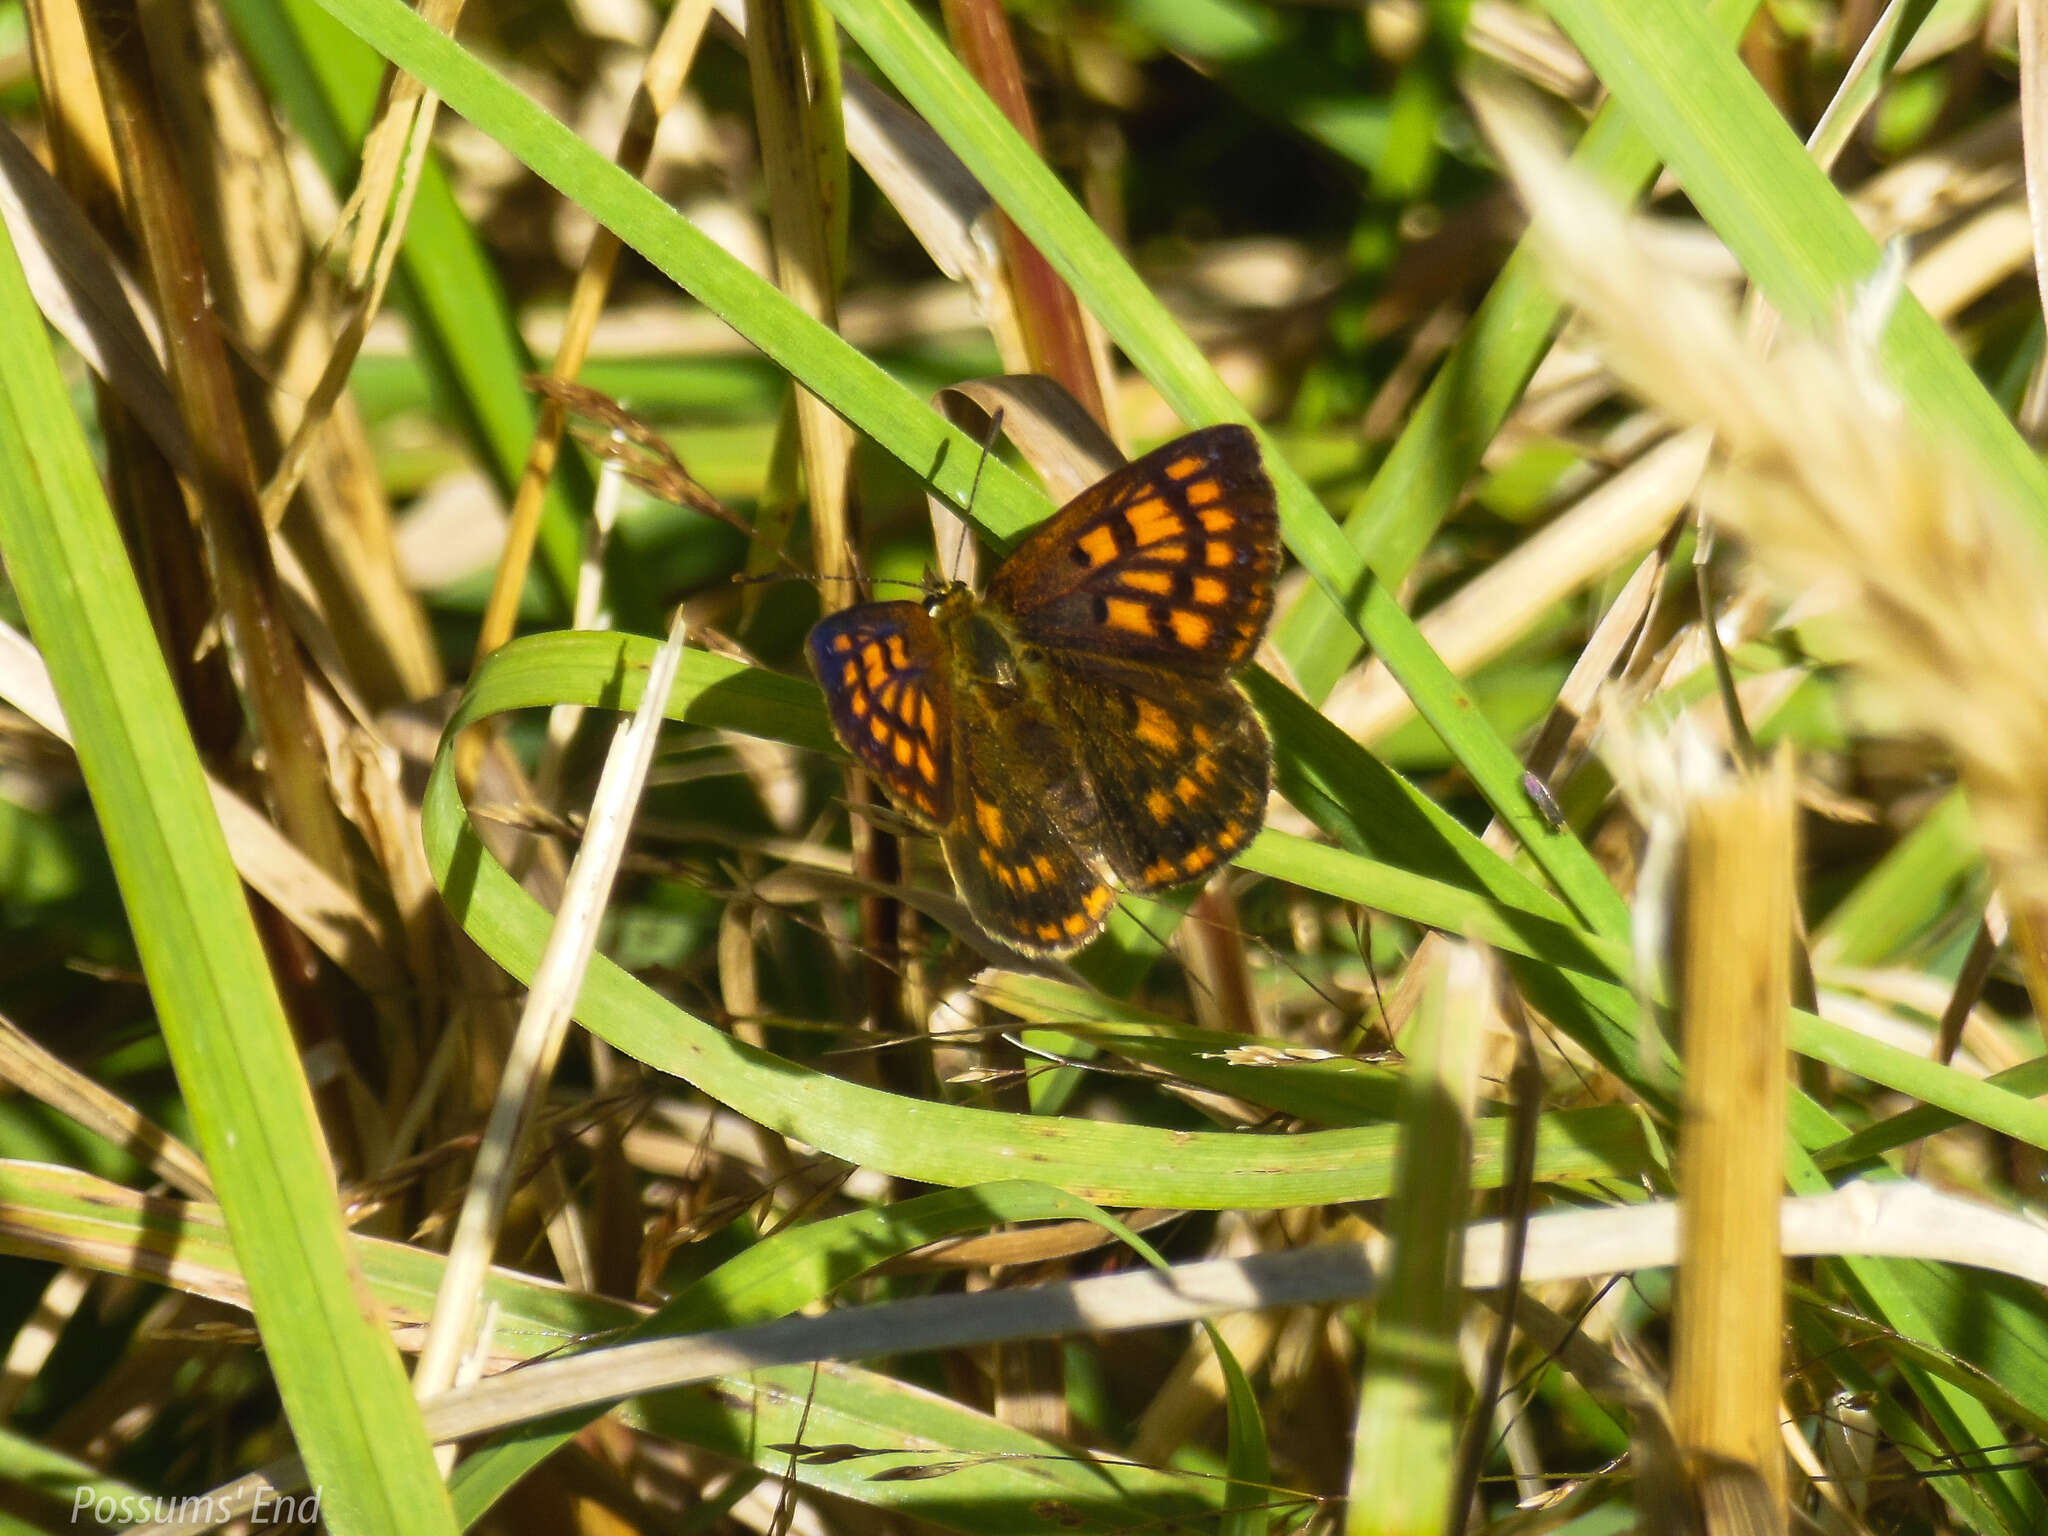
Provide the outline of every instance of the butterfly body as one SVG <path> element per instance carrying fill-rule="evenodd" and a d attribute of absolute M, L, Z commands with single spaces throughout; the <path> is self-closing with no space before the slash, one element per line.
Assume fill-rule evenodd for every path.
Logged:
<path fill-rule="evenodd" d="M 1151 892 L 1205 877 L 1244 849 L 1262 825 L 1272 766 L 1264 727 L 1231 674 L 1248 661 L 1270 617 L 1280 557 L 1275 500 L 1249 431 L 1221 426 L 1190 434 L 1110 474 L 1038 528 L 1000 565 L 981 596 L 953 583 L 925 601 L 858 604 L 820 621 L 808 643 L 839 737 L 914 822 L 937 835 L 965 905 L 988 933 L 1027 955 L 1071 954 L 1099 932 L 1115 902 L 1109 881 Z"/>

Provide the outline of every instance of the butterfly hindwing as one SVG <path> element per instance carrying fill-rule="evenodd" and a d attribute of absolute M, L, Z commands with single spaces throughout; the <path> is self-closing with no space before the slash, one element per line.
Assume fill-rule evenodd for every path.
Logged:
<path fill-rule="evenodd" d="M 1243 851 L 1263 825 L 1270 784 L 1270 748 L 1264 726 L 1242 690 L 1230 680 L 1199 685 L 1131 670 L 1092 669 L 1086 673 L 1065 672 L 1051 690 L 1079 745 L 1099 812 L 1097 844 L 1122 884 L 1135 891 L 1152 892 L 1204 878 Z"/>
<path fill-rule="evenodd" d="M 1098 865 L 1099 813 L 1051 717 L 1030 706 L 985 713 L 967 701 L 957 768 L 955 818 L 941 842 L 957 888 L 979 926 L 996 938 L 1027 955 L 1064 955 L 1081 947 L 1101 929 L 1115 901 Z"/>
<path fill-rule="evenodd" d="M 837 735 L 906 813 L 936 829 L 954 819 L 953 712 L 948 660 L 937 629 L 923 607 L 915 602 L 892 601 L 856 605 L 827 616 L 812 629 L 808 640 L 811 662 L 822 686 Z"/>
<path fill-rule="evenodd" d="M 1115 471 L 1077 497 L 1016 548 L 991 578 L 984 601 L 1012 616 L 1021 637 L 1048 650 L 1114 657 L 1199 676 L 1221 678 L 1250 659 L 1271 616 L 1280 557 L 1276 495 L 1262 467 L 1256 437 L 1243 426 L 1224 425 L 1189 434 Z"/>

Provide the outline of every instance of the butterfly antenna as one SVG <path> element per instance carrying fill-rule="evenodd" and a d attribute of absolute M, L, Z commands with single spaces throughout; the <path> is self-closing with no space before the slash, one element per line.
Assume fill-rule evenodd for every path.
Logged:
<path fill-rule="evenodd" d="M 893 585 L 920 590 L 922 584 L 898 578 L 829 575 L 798 570 L 780 572 L 736 573 L 729 578 L 730 585 L 762 585 L 798 581 L 814 584 L 821 583 L 838 583 L 858 586 Z"/>
<path fill-rule="evenodd" d="M 996 406 L 991 410 L 989 425 L 981 440 L 981 450 L 964 508 L 956 548 L 947 568 L 954 571 L 960 570 L 970 532 L 969 518 L 978 493 L 979 483 L 1002 428 L 1004 417 L 1004 407 Z"/>
<path fill-rule="evenodd" d="M 992 410 L 989 426 L 981 442 L 981 451 L 964 510 L 970 514 L 976 497 L 981 477 L 1002 427 L 1005 412 L 1000 405 Z"/>

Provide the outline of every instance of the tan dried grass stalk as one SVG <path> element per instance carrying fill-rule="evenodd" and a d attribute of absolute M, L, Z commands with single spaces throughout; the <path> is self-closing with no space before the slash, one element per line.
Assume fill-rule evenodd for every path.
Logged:
<path fill-rule="evenodd" d="M 1762 1478 L 1773 1528 L 1781 1531 L 1785 1479 L 1778 1425 L 1783 1281 L 1778 1212 L 1784 1181 L 1784 1143 L 1795 845 L 1790 756 L 1781 753 L 1773 766 L 1698 796 L 1686 808 L 1685 926 L 1682 944 L 1682 1013 L 1685 1074 L 1679 1160 L 1681 1259 L 1673 1354 L 1672 1408 L 1677 1440 L 1689 1458 L 1749 1466 Z"/>
<path fill-rule="evenodd" d="M 2048 896 L 2048 673 L 2048 603 L 2043 550 L 1961 450 L 1909 417 L 1878 372 L 1873 346 L 1897 286 L 1885 270 L 1859 295 L 1844 294 L 1844 335 L 1836 340 L 1786 335 L 1768 357 L 1745 344 L 1726 302 L 1657 259 L 1653 242 L 1603 194 L 1575 177 L 1515 109 L 1481 91 L 1474 103 L 1528 204 L 1552 280 L 1593 330 L 1607 363 L 1634 391 L 1682 423 L 1703 425 L 1715 432 L 1717 464 L 1706 503 L 1788 592 L 1831 597 L 1846 625 L 1845 643 L 1873 681 L 1890 716 L 1948 745 L 1969 788 L 1982 841 L 2023 906 Z"/>

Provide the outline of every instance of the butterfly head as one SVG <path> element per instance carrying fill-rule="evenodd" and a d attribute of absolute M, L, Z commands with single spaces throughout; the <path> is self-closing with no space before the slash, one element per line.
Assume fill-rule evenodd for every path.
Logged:
<path fill-rule="evenodd" d="M 964 582 L 944 580 L 927 570 L 923 603 L 928 615 L 936 621 L 973 603 L 973 594 Z"/>

